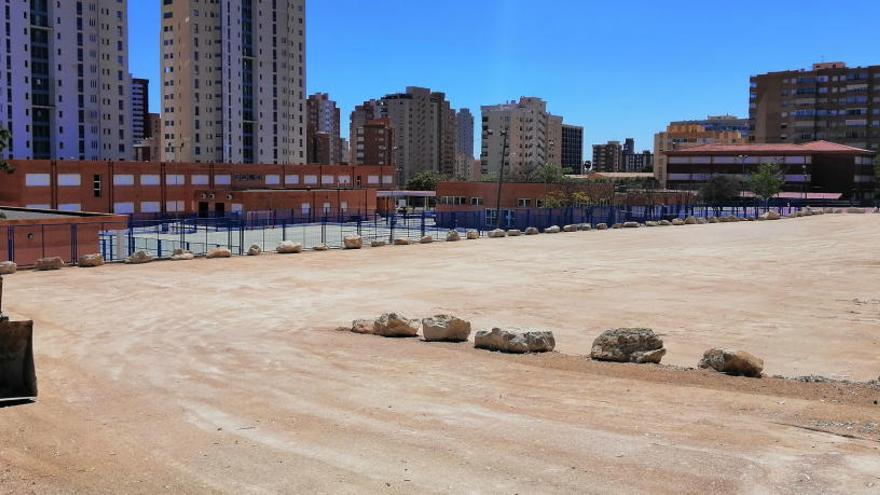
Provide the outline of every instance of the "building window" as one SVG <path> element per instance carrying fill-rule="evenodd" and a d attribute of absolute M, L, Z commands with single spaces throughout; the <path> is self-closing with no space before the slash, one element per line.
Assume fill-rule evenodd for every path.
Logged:
<path fill-rule="evenodd" d="M 100 198 L 102 195 L 102 183 L 101 176 L 97 174 L 93 176 L 93 194 L 94 198 Z"/>
<path fill-rule="evenodd" d="M 532 205 L 532 200 L 528 198 L 518 198 L 517 203 L 518 207 L 523 208 L 530 208 Z"/>

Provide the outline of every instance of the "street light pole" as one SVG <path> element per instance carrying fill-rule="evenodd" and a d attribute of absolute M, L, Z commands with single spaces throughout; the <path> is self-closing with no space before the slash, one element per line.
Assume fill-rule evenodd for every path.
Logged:
<path fill-rule="evenodd" d="M 501 229 L 501 198 L 505 164 L 507 151 L 509 127 L 501 131 L 502 141 L 502 153 L 498 176 L 498 181 L 496 195 L 496 228 Z"/>

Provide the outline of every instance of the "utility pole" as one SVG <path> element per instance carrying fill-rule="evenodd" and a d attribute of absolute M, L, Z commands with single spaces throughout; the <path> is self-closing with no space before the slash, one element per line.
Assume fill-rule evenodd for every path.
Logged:
<path fill-rule="evenodd" d="M 502 141 L 502 152 L 501 163 L 499 168 L 497 189 L 496 206 L 496 228 L 501 229 L 501 198 L 505 164 L 507 152 L 509 127 L 508 127 L 501 131 Z"/>

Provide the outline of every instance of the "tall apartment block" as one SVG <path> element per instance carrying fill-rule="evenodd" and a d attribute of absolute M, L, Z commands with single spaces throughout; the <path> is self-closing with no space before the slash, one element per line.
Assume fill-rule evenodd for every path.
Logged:
<path fill-rule="evenodd" d="M 469 109 L 465 108 L 456 111 L 456 149 L 454 177 L 469 180 L 474 177 L 474 171 L 472 170 L 474 162 L 474 118 Z"/>
<path fill-rule="evenodd" d="M 152 135 L 150 127 L 149 106 L 149 79 L 132 78 L 131 93 L 131 109 L 132 137 L 135 143 Z"/>
<path fill-rule="evenodd" d="M 880 65 L 851 68 L 841 62 L 814 64 L 811 70 L 794 70 L 764 74 L 751 77 L 750 100 L 750 125 L 752 132 L 750 141 L 760 143 L 800 143 L 818 140 L 824 140 L 868 150 L 880 150 Z"/>
<path fill-rule="evenodd" d="M 340 132 L 340 111 L 335 101 L 331 100 L 326 93 L 320 93 L 309 96 L 307 103 L 307 145 L 308 163 L 319 164 L 339 164 L 343 162 Z"/>
<path fill-rule="evenodd" d="M 654 162 L 653 166 L 655 178 L 663 188 L 667 188 L 668 172 L 668 158 L 666 153 L 709 144 L 743 144 L 747 139 L 738 128 L 742 124 L 742 119 L 732 118 L 728 119 L 726 124 L 710 117 L 711 125 L 704 125 L 703 121 L 681 121 L 671 123 L 665 131 L 655 134 L 654 143 Z"/>
<path fill-rule="evenodd" d="M 561 129 L 562 135 L 561 166 L 565 169 L 571 170 L 573 173 L 578 174 L 582 173 L 584 164 L 583 153 L 584 127 L 563 124 Z"/>
<path fill-rule="evenodd" d="M 370 100 L 357 107 L 351 117 L 352 154 L 356 155 L 364 147 L 359 130 L 370 121 L 383 120 L 391 127 L 394 143 L 390 150 L 393 164 L 397 167 L 399 184 L 403 184 L 411 177 L 422 172 L 431 171 L 450 176 L 454 174 L 456 147 L 456 115 L 443 93 L 433 92 L 428 88 L 408 87 L 405 93 L 389 94 L 378 100 Z M 362 157 L 354 156 L 355 163 L 361 163 Z"/>
<path fill-rule="evenodd" d="M 164 0 L 162 7 L 162 75 L 163 161 L 184 162 L 264 163 L 301 164 L 306 162 L 306 136 L 305 0 L 275 0 L 271 2 L 254 0 Z"/>
<path fill-rule="evenodd" d="M 131 120 L 130 79 L 128 68 L 127 2 L 123 0 L 55 1 L 45 0 L 5 1 L 2 27 L 3 47 L 0 51 L 0 92 L 4 101 L 0 104 L 0 124 L 12 131 L 11 143 L 4 153 L 5 158 L 38 159 L 128 160 L 134 156 Z"/>
<path fill-rule="evenodd" d="M 562 133 L 562 118 L 547 113 L 546 103 L 542 99 L 534 97 L 523 97 L 519 100 L 499 105 L 482 107 L 481 169 L 483 174 L 498 174 L 502 161 L 502 149 L 504 145 L 504 132 L 507 136 L 507 149 L 504 157 L 505 173 L 520 174 L 529 172 L 548 164 L 561 165 Z"/>

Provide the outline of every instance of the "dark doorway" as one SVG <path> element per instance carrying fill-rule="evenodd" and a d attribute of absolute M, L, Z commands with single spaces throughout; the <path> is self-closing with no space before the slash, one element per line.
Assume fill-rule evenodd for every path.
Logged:
<path fill-rule="evenodd" d="M 206 202 L 199 202 L 198 209 L 198 215 L 200 218 L 204 218 L 208 217 L 209 207 L 208 203 Z"/>
<path fill-rule="evenodd" d="M 217 218 L 222 218 L 226 216 L 225 213 L 225 203 L 215 203 L 215 213 Z"/>

